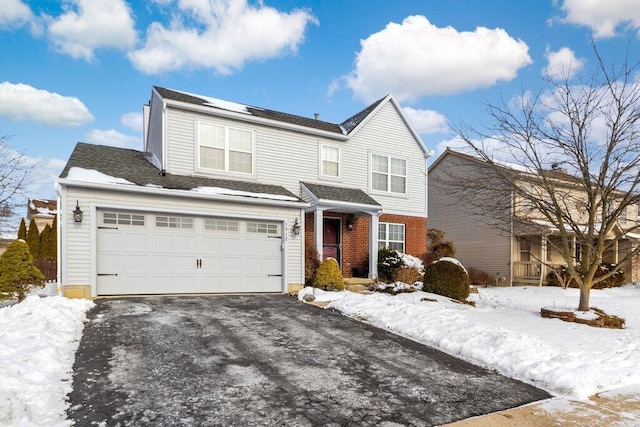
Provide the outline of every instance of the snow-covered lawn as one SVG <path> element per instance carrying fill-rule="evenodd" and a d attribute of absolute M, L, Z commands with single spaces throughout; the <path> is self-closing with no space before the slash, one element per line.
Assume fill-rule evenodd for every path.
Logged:
<path fill-rule="evenodd" d="M 539 311 L 543 307 L 576 309 L 579 298 L 578 290 L 551 287 L 480 288 L 478 294 L 472 294 L 469 299 L 476 302 L 476 307 L 455 303 L 443 297 L 422 292 L 406 293 L 394 296 L 380 293 L 360 294 L 349 292 L 324 293 L 316 289 L 316 295 L 323 301 L 334 300 L 326 307 L 336 309 L 346 314 L 477 364 L 542 388 L 556 395 L 582 399 L 600 392 L 640 383 L 640 283 L 619 288 L 591 291 L 591 305 L 626 319 L 626 328 L 622 330 L 602 329 L 575 323 L 567 323 L 557 319 L 542 319 Z M 304 288 L 299 296 L 311 292 L 311 288 Z M 426 297 L 437 301 L 422 301 Z"/>
<path fill-rule="evenodd" d="M 71 424 L 66 419 L 67 404 L 65 400 L 72 387 L 72 369 L 75 356 L 86 318 L 86 312 L 95 304 L 87 300 L 69 299 L 58 296 L 41 297 L 37 295 L 31 295 L 21 303 L 6 307 L 0 309 L 0 426 L 29 426 L 33 425 L 54 426 L 65 426 Z"/>

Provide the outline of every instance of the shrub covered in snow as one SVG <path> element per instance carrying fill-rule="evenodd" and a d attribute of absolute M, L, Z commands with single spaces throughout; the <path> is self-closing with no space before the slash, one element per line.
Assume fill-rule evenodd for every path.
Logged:
<path fill-rule="evenodd" d="M 403 261 L 405 266 L 410 267 L 415 267 L 422 275 L 424 272 L 424 265 L 423 260 L 417 257 L 407 254 L 403 253 L 399 253 Z"/>
<path fill-rule="evenodd" d="M 0 299 L 17 298 L 20 303 L 25 297 L 31 286 L 44 286 L 44 275 L 34 266 L 33 259 L 26 242 L 22 240 L 16 240 L 9 245 L 4 253 L 0 257 Z"/>
<path fill-rule="evenodd" d="M 343 290 L 345 287 L 344 280 L 337 261 L 333 258 L 326 258 L 319 266 L 315 275 L 314 286 L 332 290 Z"/>
<path fill-rule="evenodd" d="M 469 277 L 465 269 L 457 262 L 442 259 L 433 263 L 426 267 L 423 291 L 437 294 L 459 300 L 464 300 L 469 296 L 470 290 L 470 282 Z M 451 257 L 450 260 L 455 260 Z"/>
<path fill-rule="evenodd" d="M 380 280 L 387 281 L 393 280 L 393 277 L 396 270 L 405 265 L 400 253 L 397 251 L 387 247 L 383 248 L 380 248 L 378 252 L 378 273 Z"/>

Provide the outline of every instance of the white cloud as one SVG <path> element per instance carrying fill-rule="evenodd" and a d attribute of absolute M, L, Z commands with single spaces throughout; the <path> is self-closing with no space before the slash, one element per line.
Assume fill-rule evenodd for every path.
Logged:
<path fill-rule="evenodd" d="M 94 50 L 100 48 L 112 48 L 125 50 L 134 46 L 136 39 L 135 26 L 130 8 L 124 0 L 66 0 L 65 5 L 66 12 L 56 18 L 51 18 L 48 27 L 48 34 L 52 43 L 61 51 L 77 59 L 94 60 Z"/>
<path fill-rule="evenodd" d="M 391 22 L 382 30 L 361 41 L 361 49 L 355 60 L 355 68 L 346 79 L 347 86 L 353 90 L 356 97 L 369 102 L 388 92 L 393 92 L 399 100 L 413 101 L 423 96 L 452 94 L 481 87 L 488 87 L 499 81 L 507 81 L 515 78 L 518 70 L 532 62 L 528 54 L 528 46 L 523 41 L 512 38 L 505 30 L 477 27 L 473 32 L 457 30 L 451 27 L 439 28 L 432 24 L 423 16 L 409 16 L 400 24 Z"/>
<path fill-rule="evenodd" d="M 143 124 L 143 117 L 142 113 L 136 112 L 129 112 L 131 113 L 126 113 L 122 115 L 120 119 L 120 123 L 124 126 L 136 132 L 142 132 Z"/>
<path fill-rule="evenodd" d="M 547 75 L 553 79 L 570 79 L 579 71 L 583 68 L 585 61 L 582 59 L 576 57 L 574 52 L 569 47 L 563 47 L 555 52 L 547 50 L 544 56 L 548 59 L 548 64 L 542 71 L 543 75 Z"/>
<path fill-rule="evenodd" d="M 262 60 L 281 55 L 288 51 L 296 52 L 299 45 L 303 40 L 305 29 L 308 23 L 317 23 L 316 19 L 306 10 L 295 10 L 289 13 L 283 13 L 259 2 L 257 6 L 248 5 L 246 0 L 181 0 L 176 5 L 181 15 L 173 18 L 168 27 L 158 22 L 153 22 L 147 29 L 146 40 L 142 48 L 129 52 L 128 57 L 136 68 L 147 74 L 154 74 L 181 69 L 212 69 L 221 74 L 230 74 L 235 70 L 240 70 L 247 61 Z"/>
<path fill-rule="evenodd" d="M 409 107 L 403 107 L 403 112 L 416 131 L 422 134 L 444 133 L 448 132 L 447 120 L 446 116 L 436 111 L 416 109 Z"/>
<path fill-rule="evenodd" d="M 112 146 L 122 148 L 142 149 L 142 138 L 138 136 L 133 136 L 124 134 L 113 129 L 107 130 L 92 129 L 86 136 L 86 141 L 93 144 Z"/>
<path fill-rule="evenodd" d="M 640 33 L 640 3 L 636 0 L 591 0 L 587 1 L 583 0 L 565 0 L 562 5 L 562 9 L 566 14 L 562 22 L 571 23 L 586 26 L 593 32 L 595 38 L 609 38 L 616 35 L 616 29 L 622 26 L 625 29 L 632 29 Z"/>
<path fill-rule="evenodd" d="M 78 98 L 63 96 L 59 94 L 37 89 L 27 84 L 3 82 L 0 86 L 0 116 L 13 121 L 30 121 L 44 125 L 60 127 L 68 127 L 79 126 L 93 121 L 93 117 L 87 108 Z"/>
<path fill-rule="evenodd" d="M 6 27 L 14 25 L 19 26 L 27 23 L 33 19 L 33 14 L 30 8 L 20 0 L 3 0 L 2 8 L 0 6 L 0 27 Z"/>

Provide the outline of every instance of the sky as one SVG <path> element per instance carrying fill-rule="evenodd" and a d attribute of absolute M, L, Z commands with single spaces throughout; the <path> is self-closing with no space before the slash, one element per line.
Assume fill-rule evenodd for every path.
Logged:
<path fill-rule="evenodd" d="M 430 150 L 440 153 L 454 138 L 450 124 L 482 125 L 484 119 L 482 103 L 517 97 L 525 91 L 541 87 L 543 77 L 586 72 L 597 64 L 590 41 L 594 40 L 605 61 L 621 59 L 628 53 L 632 58 L 640 46 L 640 3 L 636 0 L 448 0 L 348 0 L 268 0 L 258 1 L 236 0 L 0 0 L 0 136 L 10 136 L 7 144 L 35 165 L 27 192 L 31 198 L 55 198 L 54 182 L 77 142 L 142 149 L 142 105 L 148 102 L 153 85 L 169 88 L 309 117 L 318 112 L 320 119 L 339 123 L 391 92 Z"/>

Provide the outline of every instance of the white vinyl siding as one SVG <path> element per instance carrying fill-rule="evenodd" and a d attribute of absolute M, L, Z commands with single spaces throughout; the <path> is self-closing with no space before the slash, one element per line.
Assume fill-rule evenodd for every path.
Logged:
<path fill-rule="evenodd" d="M 369 160 L 371 147 L 376 147 L 376 154 L 389 155 L 406 160 L 407 179 L 406 194 L 402 197 L 390 192 L 376 192 L 373 196 L 387 213 L 426 216 L 426 163 L 423 152 L 393 104 L 388 102 L 346 141 L 253 123 L 249 124 L 234 119 L 216 118 L 217 123 L 236 128 L 250 127 L 255 133 L 255 162 L 254 175 L 236 174 L 235 177 L 282 186 L 300 197 L 301 193 L 300 181 L 316 182 L 320 179 L 331 180 L 322 176 L 320 146 L 324 144 L 340 147 L 340 180 L 345 186 L 366 189 L 370 188 L 370 177 Z M 205 114 L 180 110 L 169 107 L 167 172 L 190 175 L 198 172 L 196 139 L 199 122 L 210 122 L 211 118 Z"/>
<path fill-rule="evenodd" d="M 254 166 L 255 140 L 254 132 L 250 130 L 231 127 L 209 123 L 198 122 L 198 168 L 204 171 L 219 171 L 252 175 Z"/>
<path fill-rule="evenodd" d="M 340 148 L 332 145 L 322 144 L 321 147 L 321 176 L 327 178 L 340 178 L 341 161 L 340 156 L 341 158 Z"/>
<path fill-rule="evenodd" d="M 406 195 L 407 181 L 407 161 L 403 159 L 375 154 L 371 154 L 371 189 L 374 191 L 386 192 Z"/>
<path fill-rule="evenodd" d="M 405 249 L 405 225 L 400 223 L 379 223 L 378 228 L 378 237 L 379 247 L 383 248 L 387 247 L 400 252 L 404 253 Z"/>

